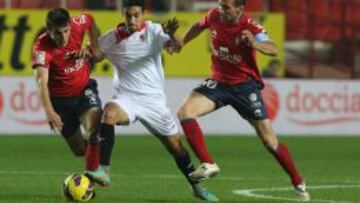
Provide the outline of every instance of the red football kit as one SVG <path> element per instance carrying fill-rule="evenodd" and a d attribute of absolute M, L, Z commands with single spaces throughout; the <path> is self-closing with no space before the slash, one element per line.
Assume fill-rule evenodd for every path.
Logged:
<path fill-rule="evenodd" d="M 71 28 L 69 42 L 65 47 L 59 47 L 52 41 L 48 33 L 44 33 L 39 36 L 33 48 L 33 67 L 42 66 L 49 69 L 49 77 L 48 86 L 51 97 L 72 97 L 81 95 L 82 91 L 89 81 L 90 73 L 90 64 L 88 59 L 76 59 L 73 57 L 69 57 L 73 52 L 81 49 L 83 39 L 85 33 L 90 27 L 94 21 L 91 15 L 85 14 L 84 14 L 71 18 L 70 25 Z"/>
<path fill-rule="evenodd" d="M 242 32 L 244 30 L 249 30 L 254 35 L 261 33 L 266 33 L 265 29 L 252 18 L 244 14 L 236 25 L 229 25 L 221 22 L 219 9 L 212 9 L 197 24 L 202 28 L 208 28 L 211 33 L 212 55 L 212 79 L 217 80 L 223 83 L 231 85 L 238 84 L 247 81 L 252 78 L 263 84 L 256 62 L 255 51 L 243 37 Z"/>
<path fill-rule="evenodd" d="M 232 25 L 228 25 L 221 22 L 219 9 L 211 9 L 203 19 L 198 22 L 198 26 L 209 29 L 211 33 L 212 55 L 212 79 L 221 82 L 219 84 L 209 80 L 193 90 L 214 102 L 213 111 L 223 106 L 229 105 L 235 109 L 243 118 L 251 122 L 253 121 L 262 122 L 262 125 L 269 125 L 264 123 L 268 117 L 267 113 L 260 90 L 256 83 L 263 84 L 255 59 L 255 51 L 248 42 L 242 35 L 243 30 L 248 30 L 260 41 L 267 41 L 268 38 L 264 36 L 265 30 L 255 21 L 251 18 L 245 15 L 241 16 L 238 23 Z M 218 174 L 220 170 L 218 166 L 214 162 L 207 149 L 203 133 L 196 119 L 190 117 L 180 121 L 187 140 L 201 164 L 190 176 L 203 178 L 207 178 Z M 271 149 L 271 144 L 266 143 L 264 136 L 266 131 L 257 131 L 257 133 L 277 161 L 289 176 L 295 189 L 301 200 L 309 200 L 309 195 L 306 190 L 304 182 L 301 176 L 298 172 L 286 145 L 279 143 Z M 254 130 L 261 125 L 255 122 Z M 184 110 L 185 113 L 187 108 L 183 106 Z M 196 116 L 203 116 L 199 114 Z"/>

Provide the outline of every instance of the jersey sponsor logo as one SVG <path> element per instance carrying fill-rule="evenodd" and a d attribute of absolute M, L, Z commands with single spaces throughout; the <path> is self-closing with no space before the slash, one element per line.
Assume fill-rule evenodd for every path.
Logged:
<path fill-rule="evenodd" d="M 75 63 L 75 66 L 69 67 L 64 68 L 64 70 L 65 74 L 69 74 L 73 72 L 81 70 L 84 64 L 84 59 L 77 59 Z"/>
<path fill-rule="evenodd" d="M 219 50 L 213 49 L 213 54 L 219 58 L 221 60 L 223 60 L 233 64 L 237 64 L 241 62 L 242 58 L 239 54 L 231 54 L 228 47 L 219 46 Z"/>
<path fill-rule="evenodd" d="M 261 93 L 263 98 L 264 103 L 268 114 L 269 119 L 273 122 L 276 118 L 277 117 L 280 106 L 280 98 L 279 94 L 274 86 L 270 83 L 266 83 L 264 88 Z"/>
<path fill-rule="evenodd" d="M 43 65 L 45 65 L 46 57 L 46 53 L 43 51 L 36 51 L 35 56 L 36 54 L 36 63 Z"/>

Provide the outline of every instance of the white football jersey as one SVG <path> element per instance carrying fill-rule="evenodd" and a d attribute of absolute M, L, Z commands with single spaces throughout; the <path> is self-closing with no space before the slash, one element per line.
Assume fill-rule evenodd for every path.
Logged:
<path fill-rule="evenodd" d="M 166 42 L 170 39 L 168 35 L 164 33 L 161 25 L 150 21 L 145 21 L 142 25 L 140 30 L 128 35 L 125 24 L 120 24 L 117 28 L 109 31 L 99 38 L 99 46 L 104 55 L 111 61 L 114 66 L 114 87 L 119 92 L 124 91 L 128 91 L 141 94 L 152 95 L 159 95 L 164 96 L 164 72 L 162 64 L 161 53 Z"/>

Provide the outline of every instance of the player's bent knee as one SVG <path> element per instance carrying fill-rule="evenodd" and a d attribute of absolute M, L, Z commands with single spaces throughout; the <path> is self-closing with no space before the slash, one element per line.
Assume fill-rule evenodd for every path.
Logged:
<path fill-rule="evenodd" d="M 127 115 L 125 111 L 121 109 L 122 108 L 115 103 L 110 102 L 105 105 L 102 119 L 102 123 L 104 123 L 110 125 L 120 124 L 121 125 L 130 123 Z"/>
<path fill-rule="evenodd" d="M 93 141 L 97 140 L 97 135 L 99 131 L 99 127 L 97 126 L 93 126 L 88 129 L 85 129 L 85 131 L 83 137 L 83 138 L 88 141 Z"/>
<path fill-rule="evenodd" d="M 195 115 L 191 109 L 185 106 L 182 106 L 177 113 L 178 118 L 181 120 L 195 118 Z"/>
<path fill-rule="evenodd" d="M 103 123 L 105 123 L 111 125 L 115 125 L 117 122 L 117 118 L 118 116 L 116 111 L 112 109 L 105 109 L 103 115 Z"/>

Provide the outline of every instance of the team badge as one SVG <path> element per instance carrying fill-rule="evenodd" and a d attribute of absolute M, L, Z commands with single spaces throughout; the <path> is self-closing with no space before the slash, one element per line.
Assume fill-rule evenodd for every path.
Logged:
<path fill-rule="evenodd" d="M 40 64 L 45 65 L 46 57 L 46 53 L 43 51 L 36 51 L 35 56 L 36 54 L 36 62 Z"/>

